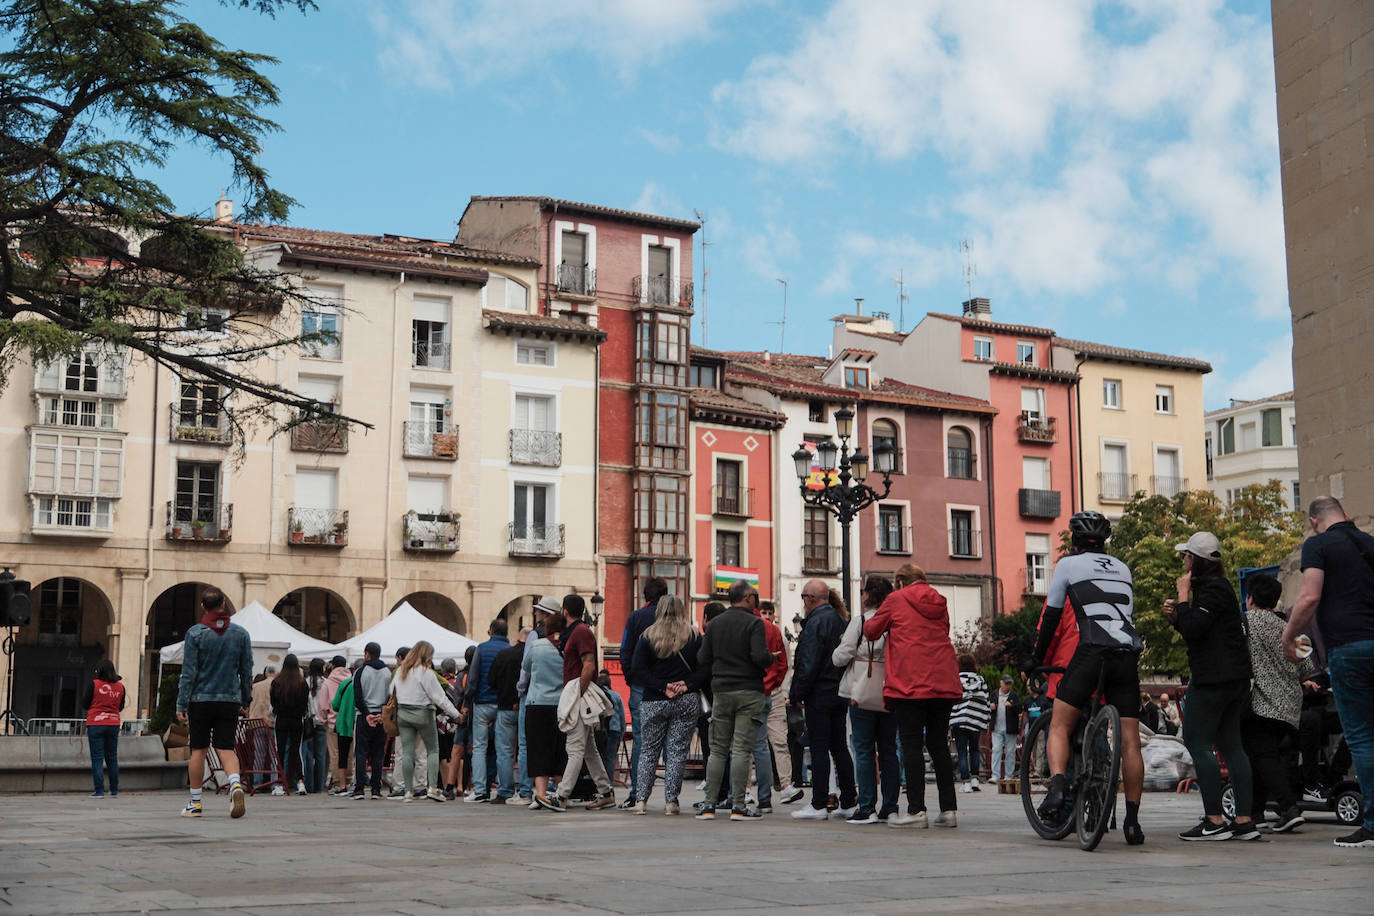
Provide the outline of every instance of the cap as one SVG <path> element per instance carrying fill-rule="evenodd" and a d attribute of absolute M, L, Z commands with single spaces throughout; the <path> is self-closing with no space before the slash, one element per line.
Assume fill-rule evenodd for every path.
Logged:
<path fill-rule="evenodd" d="M 1195 532 L 1185 543 L 1176 544 L 1175 550 L 1181 552 L 1187 552 L 1204 559 L 1221 560 L 1221 547 L 1218 539 L 1214 534 L 1204 531 Z"/>
<path fill-rule="evenodd" d="M 534 606 L 534 610 L 552 614 L 556 614 L 561 613 L 562 607 L 561 601 L 554 596 L 541 596 Z"/>
<path fill-rule="evenodd" d="M 1001 683 L 1011 684 L 1014 683 L 1014 678 L 1009 674 L 1003 674 L 1001 678 Z"/>

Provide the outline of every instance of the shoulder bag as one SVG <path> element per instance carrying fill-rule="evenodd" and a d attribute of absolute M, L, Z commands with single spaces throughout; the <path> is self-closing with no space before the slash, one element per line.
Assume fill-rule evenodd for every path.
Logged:
<path fill-rule="evenodd" d="M 386 734 L 390 737 L 395 738 L 399 736 L 398 710 L 397 698 L 393 681 L 392 689 L 386 702 L 381 711 L 381 723 Z"/>

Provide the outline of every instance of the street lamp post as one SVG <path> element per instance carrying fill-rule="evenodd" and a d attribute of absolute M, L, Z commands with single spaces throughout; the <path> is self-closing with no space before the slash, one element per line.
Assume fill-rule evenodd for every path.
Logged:
<path fill-rule="evenodd" d="M 834 414 L 840 442 L 838 447 L 828 439 L 816 445 L 816 457 L 827 483 L 823 489 L 809 489 L 808 484 L 811 472 L 812 454 L 804 445 L 792 454 L 803 500 L 806 505 L 818 507 L 835 516 L 841 527 L 842 597 L 852 614 L 850 556 L 850 524 L 861 510 L 887 497 L 891 486 L 890 476 L 895 466 L 895 449 L 886 441 L 874 448 L 874 469 L 883 475 L 881 493 L 865 483 L 869 468 L 869 457 L 857 446 L 851 455 L 848 444 L 853 430 L 854 411 L 844 406 Z M 830 482 L 833 472 L 838 469 L 834 482 Z"/>

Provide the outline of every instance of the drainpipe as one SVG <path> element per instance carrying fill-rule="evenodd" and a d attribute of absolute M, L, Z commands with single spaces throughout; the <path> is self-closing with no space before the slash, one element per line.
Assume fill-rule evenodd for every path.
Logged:
<path fill-rule="evenodd" d="M 387 453 L 383 540 L 384 574 L 383 596 L 390 585 L 392 552 L 390 545 L 391 540 L 394 484 L 393 480 L 395 449 L 388 446 Z M 405 282 L 405 272 L 401 271 L 396 285 L 393 290 L 393 344 L 391 348 L 389 377 L 390 381 L 387 419 L 388 441 L 393 442 L 397 379 L 396 362 L 399 343 L 396 338 L 399 332 L 399 301 L 400 291 Z M 450 351 L 450 372 L 452 368 L 452 345 Z M 359 620 L 363 619 L 360 606 Z"/>
<path fill-rule="evenodd" d="M 992 471 L 993 465 L 993 451 L 992 418 L 985 417 L 982 422 L 985 455 L 984 474 L 987 483 L 989 543 L 991 556 L 991 573 L 994 592 L 993 599 L 993 617 L 997 616 L 999 607 L 1005 603 L 1001 601 L 1002 588 L 998 573 L 998 553 L 996 547 L 996 505 Z"/>
<path fill-rule="evenodd" d="M 558 211 L 558 204 L 555 200 L 552 206 L 552 211 L 546 232 L 546 254 L 544 266 L 545 273 L 544 282 L 545 304 L 545 315 L 552 316 L 552 293 L 556 281 L 553 276 L 554 266 L 552 262 L 552 236 L 556 228 L 556 218 Z M 598 348 L 598 386 L 599 384 L 599 346 Z"/>
<path fill-rule="evenodd" d="M 1084 478 L 1083 447 L 1081 431 L 1082 414 L 1081 401 L 1081 376 L 1079 371 L 1085 360 L 1081 357 L 1076 360 L 1075 367 L 1075 379 L 1071 393 L 1074 403 L 1074 412 L 1077 420 L 1071 427 L 1069 432 L 1071 457 L 1075 452 L 1074 443 L 1074 427 L 1079 430 L 1076 450 L 1078 466 L 1078 491 L 1082 496 L 1084 505 L 1086 501 L 1086 486 Z M 1076 512 L 1079 507 L 1077 499 L 1071 497 L 1071 508 Z M 1071 486 L 1074 479 L 1071 473 Z"/>

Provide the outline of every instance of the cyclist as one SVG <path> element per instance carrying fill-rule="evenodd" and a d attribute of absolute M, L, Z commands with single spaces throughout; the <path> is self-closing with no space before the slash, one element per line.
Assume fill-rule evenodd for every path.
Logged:
<path fill-rule="evenodd" d="M 1077 513 L 1070 518 L 1071 553 L 1056 564 L 1039 626 L 1034 661 L 1027 668 L 1043 666 L 1049 656 L 1053 643 L 1061 650 L 1067 640 L 1061 629 L 1065 604 L 1071 605 L 1079 639 L 1056 690 L 1047 743 L 1051 782 L 1047 797 L 1037 811 L 1047 823 L 1062 823 L 1068 786 L 1066 773 L 1070 754 L 1070 736 L 1084 706 L 1089 700 L 1102 673 L 1104 699 L 1121 713 L 1122 770 L 1127 806 L 1122 831 L 1128 845 L 1140 845 L 1145 839 L 1138 821 L 1144 771 L 1138 729 L 1139 684 L 1138 661 L 1143 645 L 1133 625 L 1133 582 L 1131 572 L 1124 562 L 1104 552 L 1112 525 L 1101 513 L 1087 511 Z"/>

